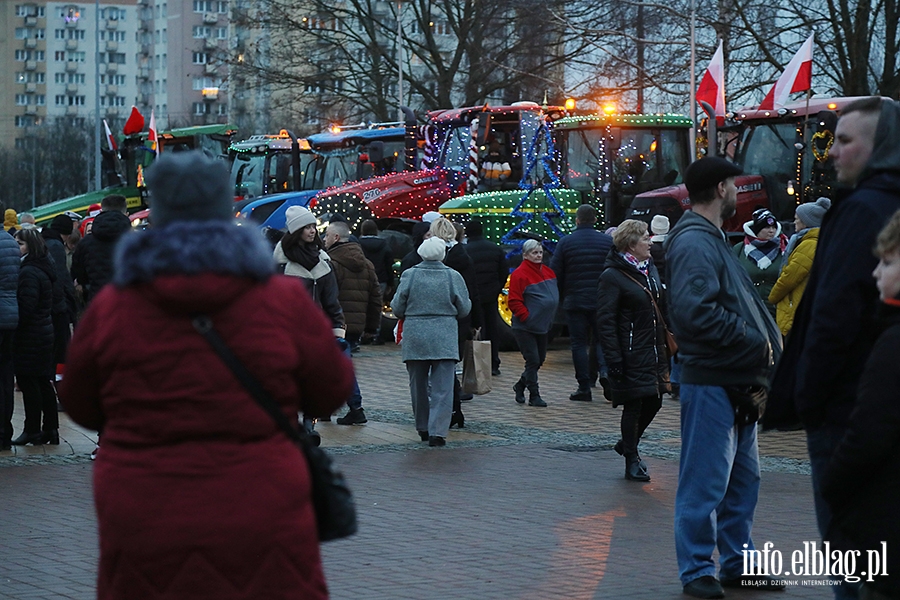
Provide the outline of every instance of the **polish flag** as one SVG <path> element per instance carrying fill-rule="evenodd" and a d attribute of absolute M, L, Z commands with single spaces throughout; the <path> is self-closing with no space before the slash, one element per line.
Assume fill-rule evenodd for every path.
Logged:
<path fill-rule="evenodd" d="M 724 123 L 724 117 L 726 113 L 725 105 L 723 43 L 720 39 L 718 47 L 712 58 L 710 63 L 700 82 L 696 95 L 696 99 L 698 103 L 702 101 L 706 102 L 714 108 L 717 120 L 720 124 Z"/>
<path fill-rule="evenodd" d="M 149 125 L 149 130 L 148 139 L 149 145 L 156 155 L 157 156 L 159 155 L 159 151 L 157 135 L 157 131 L 155 122 L 155 118 L 153 110 L 151 110 L 151 115 Z"/>
<path fill-rule="evenodd" d="M 791 93 L 811 90 L 812 55 L 814 34 L 811 34 L 791 60 L 782 74 L 769 91 L 759 107 L 760 110 L 771 110 L 786 104 Z"/>
<path fill-rule="evenodd" d="M 108 144 L 109 149 L 116 153 L 117 149 L 117 145 L 106 120 L 107 119 L 103 119 L 103 124 L 105 131 L 105 133 Z"/>

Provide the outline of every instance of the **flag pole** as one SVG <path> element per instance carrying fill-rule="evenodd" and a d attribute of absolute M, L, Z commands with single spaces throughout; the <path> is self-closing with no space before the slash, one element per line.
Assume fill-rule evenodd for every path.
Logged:
<path fill-rule="evenodd" d="M 696 57 L 696 42 L 695 38 L 696 18 L 696 0 L 691 0 L 690 42 L 690 94 L 689 98 L 690 106 L 689 113 L 692 125 L 690 131 L 690 141 L 692 154 L 691 159 L 691 163 L 695 160 L 697 155 L 696 138 L 696 119 L 697 115 L 696 110 L 696 77 L 695 73 Z"/>

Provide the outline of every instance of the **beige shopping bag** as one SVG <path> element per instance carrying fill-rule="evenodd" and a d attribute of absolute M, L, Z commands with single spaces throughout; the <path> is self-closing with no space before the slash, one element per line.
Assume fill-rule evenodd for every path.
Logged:
<path fill-rule="evenodd" d="M 471 340 L 466 342 L 463 362 L 462 389 L 463 393 L 482 395 L 490 392 L 492 388 L 491 373 L 492 358 L 490 341 Z"/>

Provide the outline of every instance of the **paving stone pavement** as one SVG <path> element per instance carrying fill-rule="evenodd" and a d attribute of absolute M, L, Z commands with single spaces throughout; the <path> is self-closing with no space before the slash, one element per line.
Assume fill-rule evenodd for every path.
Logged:
<path fill-rule="evenodd" d="M 494 391 L 464 404 L 466 429 L 451 431 L 446 448 L 434 449 L 419 441 L 412 422 L 406 374 L 396 346 L 366 347 L 354 359 L 369 421 L 365 426 L 344 427 L 326 422 L 318 424 L 324 443 L 337 457 L 356 494 L 361 526 L 358 536 L 323 545 L 323 558 L 333 599 L 479 598 L 588 598 L 682 599 L 675 561 L 672 523 L 678 464 L 678 404 L 668 398 L 641 446 L 654 480 L 646 485 L 623 480 L 624 461 L 610 449 L 618 437 L 620 412 L 605 402 L 598 388 L 591 403 L 576 403 L 566 399 L 575 386 L 569 353 L 564 341 L 554 344 L 541 374 L 542 393 L 551 406 L 545 409 L 516 405 L 510 390 L 523 365 L 516 353 L 502 353 L 501 376 L 494 378 Z M 0 557 L 0 599 L 93 598 L 98 549 L 90 486 L 91 464 L 87 458 L 96 438 L 61 416 L 61 445 L 0 451 Z M 754 531 L 757 546 L 769 540 L 787 556 L 816 535 L 803 432 L 761 434 L 760 451 L 765 469 Z M 831 592 L 824 586 L 796 586 L 780 597 L 828 598 Z M 728 591 L 728 598 L 764 597 L 760 592 Z M 21 403 L 16 407 L 16 433 L 21 429 Z"/>

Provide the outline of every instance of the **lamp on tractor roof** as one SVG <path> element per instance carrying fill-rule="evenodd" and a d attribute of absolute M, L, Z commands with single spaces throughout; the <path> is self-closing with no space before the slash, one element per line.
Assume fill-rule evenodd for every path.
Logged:
<path fill-rule="evenodd" d="M 565 101 L 565 109 L 568 111 L 573 111 L 576 107 L 576 100 L 573 98 L 567 98 Z"/>

